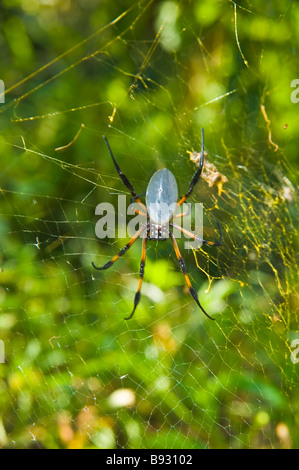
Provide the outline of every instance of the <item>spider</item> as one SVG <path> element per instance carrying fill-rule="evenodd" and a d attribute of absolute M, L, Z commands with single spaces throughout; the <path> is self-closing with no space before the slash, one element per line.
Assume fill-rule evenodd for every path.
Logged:
<path fill-rule="evenodd" d="M 186 235 L 192 238 L 210 246 L 218 246 L 222 245 L 222 236 L 220 227 L 218 223 L 220 237 L 219 241 L 209 241 L 204 239 L 200 239 L 190 232 L 180 226 L 173 223 L 174 217 L 182 217 L 188 214 L 189 212 L 173 215 L 174 208 L 182 205 L 188 199 L 192 192 L 194 187 L 200 178 L 204 162 L 204 131 L 202 127 L 201 132 L 201 155 L 199 167 L 191 179 L 188 190 L 185 195 L 178 200 L 178 190 L 176 181 L 172 172 L 165 168 L 158 170 L 151 178 L 147 187 L 146 194 L 146 205 L 143 204 L 137 195 L 131 183 L 122 172 L 113 154 L 109 144 L 105 136 L 103 136 L 114 165 L 119 176 L 132 195 L 132 201 L 135 200 L 139 205 L 142 210 L 136 209 L 133 211 L 146 217 L 148 221 L 141 226 L 127 244 L 109 261 L 101 267 L 96 266 L 92 261 L 92 266 L 98 270 L 104 270 L 110 267 L 129 249 L 145 229 L 146 232 L 143 238 L 139 278 L 137 290 L 134 299 L 134 305 L 132 313 L 125 320 L 131 319 L 140 301 L 141 295 L 141 290 L 144 273 L 146 254 L 147 240 L 165 241 L 169 236 L 173 244 L 174 250 L 187 284 L 190 293 L 197 304 L 204 314 L 213 321 L 214 319 L 208 315 L 201 305 L 195 290 L 192 285 L 186 270 L 185 264 L 180 252 L 177 242 L 169 226 L 178 229 Z"/>

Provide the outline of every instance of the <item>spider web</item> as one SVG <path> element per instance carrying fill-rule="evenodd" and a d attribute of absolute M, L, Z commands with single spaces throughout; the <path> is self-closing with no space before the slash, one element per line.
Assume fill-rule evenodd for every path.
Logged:
<path fill-rule="evenodd" d="M 6 57 L 14 57 L 15 65 L 4 70 L 5 103 L 1 105 L 1 299 L 0 338 L 5 350 L 5 363 L 0 365 L 0 442 L 3 447 L 114 448 L 212 448 L 297 447 L 298 403 L 296 397 L 299 365 L 292 358 L 292 341 L 298 339 L 298 272 L 296 256 L 297 219 L 295 104 L 290 101 L 290 84 L 296 73 L 295 47 L 286 55 L 295 33 L 298 6 L 285 1 L 264 11 L 255 1 L 241 7 L 232 2 L 133 2 L 122 2 L 122 7 L 108 2 L 21 2 L 17 5 L 19 17 L 6 5 L 4 45 Z M 105 134 L 122 169 L 139 195 L 143 193 L 152 174 L 160 167 L 168 167 L 176 177 L 181 195 L 185 193 L 196 166 L 196 152 L 200 152 L 200 128 L 205 127 L 206 170 L 189 201 L 204 203 L 204 238 L 217 239 L 217 221 L 222 226 L 223 247 L 207 247 L 194 251 L 183 249 L 183 240 L 178 242 L 190 277 L 204 308 L 216 321 L 207 320 L 188 293 L 170 242 L 149 242 L 141 300 L 132 321 L 123 320 L 131 312 L 138 281 L 141 247 L 139 239 L 108 271 L 96 272 L 90 262 L 103 265 L 125 245 L 126 239 L 97 239 L 95 235 L 95 206 L 102 201 L 117 205 L 117 194 L 129 194 L 116 173 L 101 136 Z M 46 24 L 50 41 L 45 44 L 40 36 Z M 285 76 L 280 75 L 280 62 L 284 64 Z"/>

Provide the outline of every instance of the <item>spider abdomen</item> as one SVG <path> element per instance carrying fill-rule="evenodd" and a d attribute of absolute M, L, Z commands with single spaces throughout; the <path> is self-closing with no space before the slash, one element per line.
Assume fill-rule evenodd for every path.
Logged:
<path fill-rule="evenodd" d="M 151 178 L 148 185 L 146 193 L 146 205 L 150 219 L 153 224 L 162 225 L 168 222 L 176 208 L 178 196 L 178 190 L 176 180 L 172 172 L 165 168 L 164 169 L 158 170 Z"/>

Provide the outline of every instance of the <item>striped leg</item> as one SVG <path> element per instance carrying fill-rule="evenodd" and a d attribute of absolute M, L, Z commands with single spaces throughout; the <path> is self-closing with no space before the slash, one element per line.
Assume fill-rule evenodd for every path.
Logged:
<path fill-rule="evenodd" d="M 111 157 L 114 165 L 118 174 L 125 185 L 129 190 L 131 193 L 133 198 L 142 208 L 144 212 L 147 212 L 145 205 L 141 202 L 140 198 L 137 195 L 132 185 L 129 181 L 127 177 L 123 174 L 117 162 L 116 161 L 109 144 L 106 137 L 104 135 L 103 137 Z"/>
<path fill-rule="evenodd" d="M 134 302 L 134 307 L 132 312 L 129 317 L 125 318 L 125 320 L 127 320 L 131 319 L 140 301 L 141 295 L 141 288 L 143 279 L 145 263 L 146 255 L 147 237 L 143 238 L 142 249 L 141 261 L 140 266 L 140 270 L 138 286 L 137 291 L 135 295 Z"/>
<path fill-rule="evenodd" d="M 182 257 L 180 252 L 175 238 L 171 231 L 169 229 L 169 234 L 174 246 L 174 249 L 178 260 L 180 264 L 180 267 L 184 275 L 189 291 L 196 302 L 197 304 L 205 315 L 212 320 L 215 320 L 207 314 L 201 305 L 198 299 L 198 297 L 194 288 L 193 288 L 188 275 L 187 274 L 185 264 Z"/>
<path fill-rule="evenodd" d="M 186 194 L 178 201 L 177 205 L 180 205 L 184 203 L 191 194 L 193 190 L 194 187 L 200 178 L 204 163 L 204 131 L 202 127 L 201 131 L 202 135 L 201 150 L 201 154 L 200 165 L 198 169 L 193 176 L 190 182 L 189 188 Z"/>
<path fill-rule="evenodd" d="M 186 203 L 186 204 L 188 207 L 187 211 L 182 213 L 176 214 L 173 215 L 173 218 L 181 218 L 183 217 L 191 214 L 191 207 L 190 203 Z"/>
<path fill-rule="evenodd" d="M 115 261 L 117 261 L 132 245 L 136 240 L 138 237 L 142 232 L 145 229 L 146 225 L 143 225 L 135 234 L 127 244 L 121 249 L 119 253 L 112 258 L 112 260 L 108 261 L 104 266 L 100 267 L 97 267 L 92 261 L 92 265 L 95 269 L 99 270 L 103 270 L 107 269 L 113 265 Z"/>
<path fill-rule="evenodd" d="M 141 209 L 134 208 L 133 203 L 131 203 L 129 207 L 129 209 L 133 211 L 135 213 L 139 215 L 141 215 L 145 217 L 148 217 L 147 209 L 145 207 L 146 211 L 146 212 L 139 210 Z"/>
<path fill-rule="evenodd" d="M 133 212 L 139 215 L 141 215 L 145 217 L 149 217 L 146 215 L 148 214 L 144 212 L 139 210 L 140 209 L 136 209 L 134 208 L 131 210 L 135 211 Z"/>
<path fill-rule="evenodd" d="M 221 246 L 222 244 L 222 234 L 220 226 L 220 225 L 217 221 L 217 224 L 219 232 L 220 237 L 219 241 L 216 241 L 216 242 L 203 239 L 200 238 L 196 236 L 191 232 L 176 224 L 170 223 L 171 226 L 179 230 L 183 233 L 189 237 L 202 243 L 211 246 Z"/>

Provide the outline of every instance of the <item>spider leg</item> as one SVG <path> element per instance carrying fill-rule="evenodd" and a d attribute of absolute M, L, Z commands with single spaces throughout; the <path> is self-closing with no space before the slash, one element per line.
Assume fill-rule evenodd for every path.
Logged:
<path fill-rule="evenodd" d="M 176 224 L 172 223 L 170 223 L 171 226 L 179 230 L 186 235 L 195 240 L 197 240 L 202 243 L 211 246 L 221 246 L 222 244 L 222 234 L 220 226 L 220 225 L 217 221 L 217 224 L 219 232 L 220 237 L 219 241 L 216 241 L 216 242 L 203 239 L 198 237 L 191 232 Z"/>
<path fill-rule="evenodd" d="M 148 214 L 144 212 L 137 209 L 133 208 L 133 210 L 136 214 L 141 215 L 145 217 L 149 217 L 146 215 Z"/>
<path fill-rule="evenodd" d="M 132 185 L 128 179 L 122 172 L 117 162 L 116 161 L 109 144 L 106 137 L 104 135 L 103 137 L 105 142 L 113 162 L 117 172 L 125 185 L 129 190 L 131 193 L 134 200 L 140 204 L 145 211 L 147 210 L 146 209 L 145 205 L 141 202 L 139 197 L 137 195 Z"/>
<path fill-rule="evenodd" d="M 187 192 L 177 203 L 179 205 L 183 204 L 186 200 L 191 194 L 193 190 L 194 187 L 198 181 L 200 177 L 203 168 L 204 160 L 204 131 L 202 127 L 201 132 L 202 135 L 201 140 L 202 138 L 201 147 L 201 155 L 200 164 L 198 169 L 194 174 L 190 182 L 189 188 Z"/>
<path fill-rule="evenodd" d="M 138 209 L 134 208 L 133 204 L 134 202 L 134 198 L 131 198 L 129 209 L 130 207 L 130 210 L 132 210 L 137 214 L 141 215 L 145 217 L 148 217 L 147 209 L 145 205 L 144 207 L 142 203 L 141 203 L 145 210 L 145 212 Z M 139 196 L 138 197 L 139 199 Z"/>
<path fill-rule="evenodd" d="M 134 302 L 134 307 L 132 312 L 129 317 L 123 319 L 127 320 L 131 319 L 140 301 L 141 295 L 141 288 L 143 279 L 144 271 L 145 264 L 146 254 L 147 236 L 146 238 L 143 238 L 142 249 L 141 261 L 140 266 L 140 270 L 138 286 L 137 291 L 135 295 Z"/>
<path fill-rule="evenodd" d="M 191 207 L 190 203 L 186 203 L 186 204 L 188 207 L 187 211 L 182 213 L 175 214 L 174 213 L 173 218 L 181 218 L 183 217 L 191 214 Z"/>
<path fill-rule="evenodd" d="M 143 197 L 147 194 L 145 192 L 136 196 L 139 197 L 137 198 Z M 130 202 L 131 205 L 134 201 L 136 199 L 133 197 L 131 197 Z"/>
<path fill-rule="evenodd" d="M 174 236 L 170 229 L 169 234 L 171 239 L 173 243 L 174 249 L 182 271 L 184 275 L 189 291 L 199 307 L 202 311 L 209 319 L 214 320 L 214 319 L 207 314 L 201 305 L 198 299 L 196 292 L 191 283 L 188 275 L 186 271 L 185 263 L 184 262 L 178 247 L 178 245 Z"/>
<path fill-rule="evenodd" d="M 92 265 L 95 269 L 99 270 L 103 270 L 107 269 L 112 266 L 114 262 L 118 260 L 132 245 L 136 240 L 138 237 L 142 232 L 145 229 L 146 225 L 143 225 L 134 235 L 126 245 L 120 250 L 118 254 L 117 254 L 109 261 L 103 266 L 101 267 L 97 267 L 92 261 Z"/>

